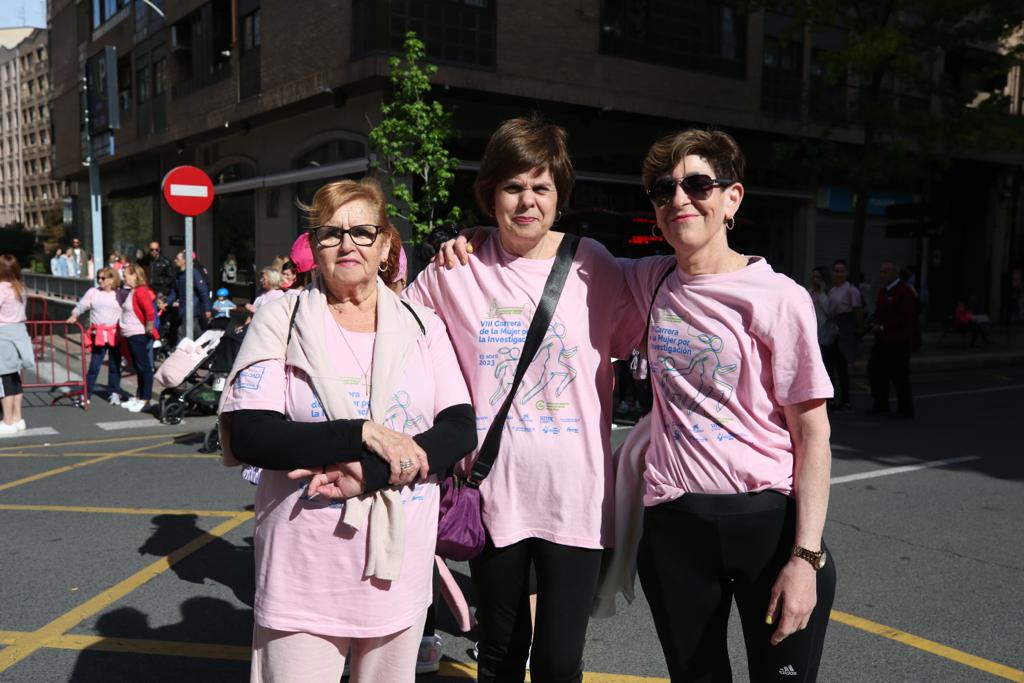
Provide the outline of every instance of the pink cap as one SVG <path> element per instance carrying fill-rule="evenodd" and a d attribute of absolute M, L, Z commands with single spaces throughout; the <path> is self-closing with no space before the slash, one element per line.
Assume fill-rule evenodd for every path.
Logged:
<path fill-rule="evenodd" d="M 404 249 L 400 247 L 399 252 L 398 270 L 391 283 L 395 283 L 401 280 L 406 279 L 408 266 L 407 259 Z"/>
<path fill-rule="evenodd" d="M 290 255 L 291 261 L 296 265 L 297 271 L 301 273 L 309 271 L 316 267 L 315 261 L 313 255 L 310 245 L 308 233 L 302 232 L 294 242 L 291 248 Z"/>

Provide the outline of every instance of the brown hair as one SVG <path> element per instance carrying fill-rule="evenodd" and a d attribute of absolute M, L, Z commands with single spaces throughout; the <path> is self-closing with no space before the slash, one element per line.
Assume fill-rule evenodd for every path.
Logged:
<path fill-rule="evenodd" d="M 2 254 L 0 257 L 0 282 L 9 282 L 20 301 L 24 301 L 26 290 L 21 277 L 21 268 L 17 258 L 10 254 Z"/>
<path fill-rule="evenodd" d="M 534 114 L 529 117 L 510 119 L 503 122 L 492 135 L 486 147 L 478 174 L 474 182 L 474 191 L 478 206 L 488 216 L 494 216 L 494 195 L 499 184 L 516 175 L 536 169 L 548 170 L 554 180 L 560 207 L 564 208 L 569 202 L 575 180 L 575 174 L 568 151 L 566 131 L 559 126 L 545 122 L 538 115 Z"/>
<path fill-rule="evenodd" d="M 649 188 L 656 179 L 670 173 L 686 156 L 696 155 L 706 160 L 719 178 L 727 178 L 740 183 L 744 178 L 745 160 L 743 154 L 734 138 L 723 131 L 713 130 L 690 129 L 665 136 L 652 145 L 643 161 L 642 172 L 642 181 L 644 188 Z"/>
<path fill-rule="evenodd" d="M 110 267 L 103 267 L 97 273 L 97 278 L 104 276 L 110 276 L 113 281 L 114 290 L 121 286 L 121 278 L 119 273 L 114 269 Z M 130 264 L 126 264 L 126 266 Z"/>
<path fill-rule="evenodd" d="M 129 271 L 136 277 L 136 283 L 135 287 L 148 285 L 148 280 L 144 268 L 136 263 L 128 263 L 123 267 L 122 271 Z"/>
<path fill-rule="evenodd" d="M 370 177 L 364 177 L 358 181 L 352 180 L 334 181 L 323 186 L 317 191 L 310 205 L 298 202 L 299 209 L 303 212 L 310 232 L 317 227 L 326 225 L 340 207 L 348 203 L 359 200 L 367 201 L 377 212 L 377 224 L 381 226 L 381 233 L 378 238 L 390 238 L 391 242 L 388 253 L 382 258 L 386 268 L 379 275 L 388 284 L 398 272 L 398 249 L 401 245 L 400 234 L 387 217 L 387 207 L 383 191 L 378 181 Z M 315 239 L 310 235 L 310 245 L 315 258 L 318 250 Z"/>

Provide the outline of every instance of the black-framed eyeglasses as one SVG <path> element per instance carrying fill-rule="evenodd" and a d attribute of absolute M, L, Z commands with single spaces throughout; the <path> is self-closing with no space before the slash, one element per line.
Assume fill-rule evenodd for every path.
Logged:
<path fill-rule="evenodd" d="M 312 229 L 312 235 L 320 247 L 328 248 L 340 245 L 347 233 L 355 246 L 372 246 L 381 230 L 381 226 L 368 224 L 366 225 L 357 225 L 347 229 L 337 226 L 320 226 Z"/>
<path fill-rule="evenodd" d="M 653 202 L 660 205 L 668 204 L 674 198 L 677 186 L 681 186 L 687 196 L 692 199 L 703 200 L 707 199 L 715 187 L 724 187 L 735 183 L 735 180 L 724 178 L 713 178 L 705 174 L 696 174 L 679 178 L 665 177 L 655 180 L 647 190 L 648 195 Z"/>

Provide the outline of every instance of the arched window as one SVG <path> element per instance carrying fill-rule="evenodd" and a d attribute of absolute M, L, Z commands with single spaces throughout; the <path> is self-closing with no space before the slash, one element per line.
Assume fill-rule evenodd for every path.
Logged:
<path fill-rule="evenodd" d="M 228 165 L 212 176 L 213 185 L 216 185 L 254 177 L 256 174 L 255 166 L 249 162 L 236 162 Z"/>
<path fill-rule="evenodd" d="M 365 142 L 349 137 L 336 137 L 314 147 L 296 158 L 295 165 L 297 169 L 327 165 L 344 161 L 366 157 L 367 152 Z M 316 191 L 326 183 L 344 177 L 357 177 L 363 175 L 363 171 L 349 176 L 329 177 L 304 182 L 296 184 L 296 198 L 304 204 L 310 204 Z"/>

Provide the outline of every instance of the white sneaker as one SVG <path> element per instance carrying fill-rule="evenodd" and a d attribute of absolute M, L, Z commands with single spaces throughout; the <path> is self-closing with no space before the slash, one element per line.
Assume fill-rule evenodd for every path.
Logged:
<path fill-rule="evenodd" d="M 112 405 L 122 405 L 122 400 L 120 394 L 116 393 L 113 393 L 108 396 L 108 402 Z"/>
<path fill-rule="evenodd" d="M 425 636 L 421 639 L 421 643 L 418 652 L 416 670 L 416 674 L 427 673 L 433 673 L 438 671 L 441 655 L 441 647 L 442 641 L 440 637 L 435 634 L 431 636 Z"/>
<path fill-rule="evenodd" d="M 28 428 L 25 421 L 26 420 L 22 419 L 15 422 L 14 425 L 17 431 L 24 431 Z"/>
<path fill-rule="evenodd" d="M 11 424 L 0 422 L 0 436 L 14 435 L 18 432 L 16 425 L 13 423 Z"/>
<path fill-rule="evenodd" d="M 149 406 L 149 401 L 144 400 L 140 399 L 133 399 L 132 404 L 127 408 L 129 412 L 133 413 L 137 413 L 142 411 Z"/>

